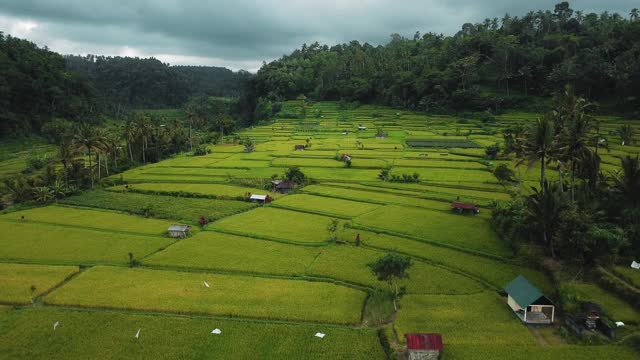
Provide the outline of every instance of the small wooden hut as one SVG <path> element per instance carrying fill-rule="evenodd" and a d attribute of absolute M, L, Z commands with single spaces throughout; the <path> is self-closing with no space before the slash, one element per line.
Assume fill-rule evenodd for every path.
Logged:
<path fill-rule="evenodd" d="M 406 334 L 407 350 L 407 359 L 412 360 L 438 360 L 443 349 L 443 344 L 441 334 Z"/>
<path fill-rule="evenodd" d="M 554 322 L 555 308 L 554 304 L 536 287 L 532 284 L 523 276 L 519 275 L 503 289 L 507 294 L 507 303 L 518 317 L 525 323 L 530 324 L 550 324 Z"/>
<path fill-rule="evenodd" d="M 467 211 L 468 211 L 476 215 L 480 213 L 479 207 L 473 204 L 465 203 L 457 201 L 451 203 L 451 209 L 461 214 Z"/>
<path fill-rule="evenodd" d="M 191 227 L 187 225 L 179 224 L 171 224 L 168 229 L 168 233 L 171 238 L 178 238 L 182 239 L 187 237 L 191 235 Z"/>
<path fill-rule="evenodd" d="M 287 180 L 279 180 L 273 182 L 273 192 L 281 193 L 282 194 L 286 194 L 288 193 L 295 188 L 295 184 L 293 181 Z"/>
<path fill-rule="evenodd" d="M 305 150 L 306 146 L 305 148 L 305 145 L 295 145 L 294 150 L 297 151 L 301 151 Z"/>

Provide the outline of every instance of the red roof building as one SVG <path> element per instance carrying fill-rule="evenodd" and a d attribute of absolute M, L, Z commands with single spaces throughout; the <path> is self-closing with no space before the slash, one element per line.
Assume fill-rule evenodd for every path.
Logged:
<path fill-rule="evenodd" d="M 407 347 L 408 359 L 413 360 L 434 360 L 438 359 L 440 354 L 443 350 L 443 344 L 441 334 L 406 334 Z"/>

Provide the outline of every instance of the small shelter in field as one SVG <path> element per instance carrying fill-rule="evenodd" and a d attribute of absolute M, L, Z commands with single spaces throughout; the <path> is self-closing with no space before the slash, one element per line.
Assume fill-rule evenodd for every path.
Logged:
<path fill-rule="evenodd" d="M 273 192 L 281 193 L 282 194 L 286 194 L 288 193 L 295 188 L 295 184 L 293 181 L 287 180 L 276 180 L 272 182 L 273 184 Z"/>
<path fill-rule="evenodd" d="M 555 308 L 554 304 L 536 287 L 520 274 L 503 289 L 507 294 L 507 300 L 508 304 L 514 312 L 524 323 L 531 324 L 550 324 L 554 322 Z"/>
<path fill-rule="evenodd" d="M 465 211 L 469 211 L 476 215 L 480 213 L 479 207 L 473 204 L 465 203 L 457 201 L 451 203 L 451 209 L 461 214 L 465 212 Z"/>
<path fill-rule="evenodd" d="M 295 145 L 294 150 L 297 151 L 301 151 L 305 150 L 305 145 Z"/>
<path fill-rule="evenodd" d="M 367 127 L 362 125 L 360 125 L 359 127 L 358 125 L 358 130 L 363 131 L 363 130 L 367 130 Z"/>
<path fill-rule="evenodd" d="M 249 199 L 251 202 L 258 203 L 263 203 L 267 202 L 268 196 L 268 195 L 251 194 Z"/>
<path fill-rule="evenodd" d="M 187 225 L 179 224 L 171 224 L 168 229 L 168 233 L 171 238 L 178 238 L 182 239 L 187 237 L 191 235 L 191 227 Z"/>
<path fill-rule="evenodd" d="M 441 334 L 406 334 L 407 350 L 407 359 L 412 360 L 438 360 L 443 349 L 443 344 Z"/>

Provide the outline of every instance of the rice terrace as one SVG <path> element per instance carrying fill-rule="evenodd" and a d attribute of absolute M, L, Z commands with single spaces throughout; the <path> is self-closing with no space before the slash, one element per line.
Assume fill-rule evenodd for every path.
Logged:
<path fill-rule="evenodd" d="M 49 118 L 18 107 L 19 86 L 7 87 L 15 96 L 6 110 L 1 100 L 0 183 L 0 359 L 563 359 L 639 359 L 640 343 L 640 104 L 631 93 L 638 89 L 637 37 L 640 32 L 637 9 L 629 20 L 593 14 L 580 19 L 561 2 L 548 19 L 555 32 L 524 41 L 516 31 L 487 21 L 450 36 L 396 38 L 380 48 L 351 43 L 329 48 L 314 43 L 263 66 L 254 74 L 210 67 L 170 66 L 154 59 L 62 56 L 0 32 L 0 64 L 34 53 L 62 66 L 56 76 L 69 87 Z M 558 55 L 573 25 L 581 38 L 595 37 L 592 27 L 635 38 L 634 50 L 610 41 L 611 56 L 629 51 L 612 61 L 631 72 L 613 88 L 629 96 L 613 99 L 580 80 L 554 80 L 562 71 L 547 64 L 563 56 L 578 61 L 580 49 Z M 369 65 L 376 55 L 424 61 L 419 52 L 443 51 L 442 41 L 468 55 L 440 64 L 446 71 L 431 74 L 423 83 L 413 82 L 405 65 Z M 164 74 L 167 88 L 131 89 L 111 78 L 136 66 L 151 71 L 128 74 L 126 79 Z M 497 73 L 530 57 L 516 52 L 537 42 L 547 52 L 540 66 L 503 77 Z M 483 53 L 482 33 L 501 38 L 490 60 Z M 367 89 L 355 89 L 373 71 L 368 65 L 381 71 Z M 72 88 L 72 81 L 87 81 L 92 91 Z M 504 49 L 517 38 L 522 48 Z M 435 78 L 459 74 L 444 82 Z M 7 74 L 7 85 L 18 79 Z"/>

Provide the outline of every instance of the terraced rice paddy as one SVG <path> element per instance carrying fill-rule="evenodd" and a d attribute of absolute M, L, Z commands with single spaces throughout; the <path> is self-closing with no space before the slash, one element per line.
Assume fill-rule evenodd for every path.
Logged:
<path fill-rule="evenodd" d="M 212 153 L 204 156 L 179 155 L 158 163 L 135 168 L 121 174 L 126 184 L 87 192 L 63 200 L 60 204 L 0 214 L 0 221 L 11 233 L 0 236 L 0 304 L 13 304 L 0 307 L 0 358 L 36 358 L 59 359 L 86 358 L 122 359 L 226 358 L 387 359 L 383 344 L 389 341 L 394 349 L 402 349 L 406 332 L 438 332 L 444 335 L 445 359 L 636 359 L 630 347 L 614 345 L 596 346 L 568 345 L 563 337 L 545 345 L 512 314 L 500 292 L 504 285 L 521 273 L 557 301 L 553 283 L 541 272 L 523 265 L 491 228 L 489 203 L 511 199 L 507 189 L 498 183 L 490 170 L 501 162 L 513 167 L 512 161 L 486 162 L 484 146 L 503 142 L 499 131 L 510 124 L 529 122 L 536 114 L 516 113 L 499 115 L 495 124 L 459 123 L 456 117 L 427 115 L 368 105 L 341 111 L 336 103 L 322 102 L 309 105 L 311 110 L 322 110 L 323 118 L 283 119 L 242 131 L 238 135 L 256 140 L 255 152 L 246 153 L 241 145 L 208 145 Z M 414 264 L 399 285 L 406 291 L 395 314 L 387 282 L 378 281 L 367 265 L 390 252 L 409 256 Z M 600 303 L 608 316 L 631 324 L 622 336 L 631 335 L 640 319 L 638 310 L 593 284 L 574 284 L 576 293 Z M 282 177 L 289 166 L 298 166 L 311 183 L 286 195 L 272 192 L 270 179 Z M 16 156 L 0 157 L 0 178 L 15 171 L 25 162 L 25 149 L 15 147 Z M 607 169 L 616 170 L 620 156 L 640 149 L 612 144 L 618 140 L 612 135 L 611 152 L 602 156 Z M 167 237 L 167 227 L 175 222 L 193 226 L 193 236 L 178 240 Z M 457 200 L 481 206 L 480 216 L 452 213 L 450 203 Z M 381 181 L 378 176 L 383 168 L 393 175 L 420 174 L 420 183 Z M 537 183 L 537 171 L 516 170 L 524 188 Z M 269 194 L 275 201 L 264 205 L 247 202 L 247 194 Z M 621 268 L 615 272 L 637 286 L 636 274 Z M 348 153 L 352 158 L 351 169 L 335 156 Z M 295 145 L 305 145 L 308 138 L 311 146 L 303 151 L 294 151 Z M 385 139 L 374 138 L 379 127 L 389 136 Z M 603 119 L 603 130 L 618 120 Z M 314 336 L 318 331 L 327 334 L 323 339 Z M 210 221 L 200 227 L 200 216 Z M 336 120 L 344 112 L 349 120 Z M 549 169 L 550 179 L 558 173 Z M 218 327 L 220 335 L 210 333 Z"/>

